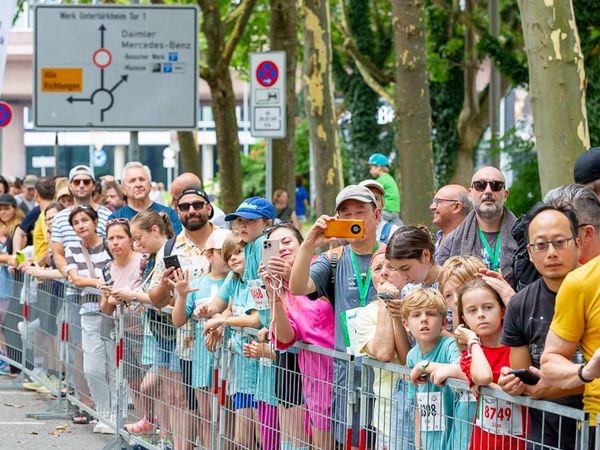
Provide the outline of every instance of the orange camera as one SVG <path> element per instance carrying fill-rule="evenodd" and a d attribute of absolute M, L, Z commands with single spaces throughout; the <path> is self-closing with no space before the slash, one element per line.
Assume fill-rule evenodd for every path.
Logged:
<path fill-rule="evenodd" d="M 327 222 L 327 227 L 325 231 L 325 237 L 332 238 L 364 238 L 364 221 L 359 219 L 335 219 Z"/>

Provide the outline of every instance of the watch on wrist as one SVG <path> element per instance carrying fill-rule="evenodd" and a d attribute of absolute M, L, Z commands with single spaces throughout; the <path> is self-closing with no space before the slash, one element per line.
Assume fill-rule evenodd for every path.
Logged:
<path fill-rule="evenodd" d="M 593 379 L 588 379 L 584 378 L 583 374 L 583 370 L 586 365 L 587 364 L 581 364 L 578 370 L 578 376 L 581 381 L 586 384 L 591 382 L 595 380 Z"/>
<path fill-rule="evenodd" d="M 427 373 L 427 369 L 430 364 L 430 361 L 426 360 L 428 361 L 423 361 L 421 362 L 421 366 L 422 372 Z"/>

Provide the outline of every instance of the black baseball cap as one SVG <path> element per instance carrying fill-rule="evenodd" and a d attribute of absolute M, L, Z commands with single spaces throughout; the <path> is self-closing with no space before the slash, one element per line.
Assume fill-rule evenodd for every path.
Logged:
<path fill-rule="evenodd" d="M 580 156 L 577 160 L 574 167 L 574 182 L 580 184 L 586 184 L 594 181 L 600 179 L 600 147 L 590 148 L 590 149 L 582 154 Z"/>

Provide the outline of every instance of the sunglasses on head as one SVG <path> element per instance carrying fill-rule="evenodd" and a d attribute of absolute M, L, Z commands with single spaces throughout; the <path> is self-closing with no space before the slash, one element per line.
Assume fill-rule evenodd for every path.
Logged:
<path fill-rule="evenodd" d="M 86 186 L 89 186 L 92 182 L 92 180 L 88 178 L 84 178 L 86 179 L 75 179 L 71 180 L 71 183 L 75 184 L 73 185 L 78 185 L 82 184 Z"/>
<path fill-rule="evenodd" d="M 494 181 L 476 180 L 478 181 L 473 181 L 472 186 L 473 189 L 478 192 L 484 192 L 488 185 L 493 192 L 498 192 L 505 188 L 505 182 L 501 181 Z"/>
<path fill-rule="evenodd" d="M 106 223 L 106 225 L 107 227 L 112 225 L 115 224 L 129 224 L 129 220 L 126 218 L 115 218 L 110 220 Z"/>
<path fill-rule="evenodd" d="M 190 209 L 190 207 L 192 207 L 197 211 L 202 210 L 207 204 L 206 202 L 200 201 L 194 201 L 196 202 L 186 203 L 179 203 L 178 206 L 179 209 L 184 212 L 188 212 Z"/>

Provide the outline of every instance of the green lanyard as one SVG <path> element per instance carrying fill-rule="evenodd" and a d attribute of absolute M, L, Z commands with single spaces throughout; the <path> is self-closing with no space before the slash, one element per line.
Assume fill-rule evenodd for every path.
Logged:
<path fill-rule="evenodd" d="M 484 234 L 478 226 L 478 231 L 479 237 L 484 246 L 485 249 L 490 259 L 491 269 L 495 271 L 498 271 L 500 264 L 501 234 L 499 232 L 496 240 L 495 249 L 492 251 L 491 247 L 487 239 Z"/>
<path fill-rule="evenodd" d="M 370 265 L 367 270 L 366 275 L 364 281 L 361 276 L 361 272 L 356 258 L 356 255 L 352 249 L 350 249 L 351 253 L 351 259 L 354 271 L 356 281 L 359 292 L 360 302 L 360 306 L 365 306 L 371 281 L 371 274 Z M 377 243 L 373 252 L 374 254 L 379 248 L 379 244 Z"/>

